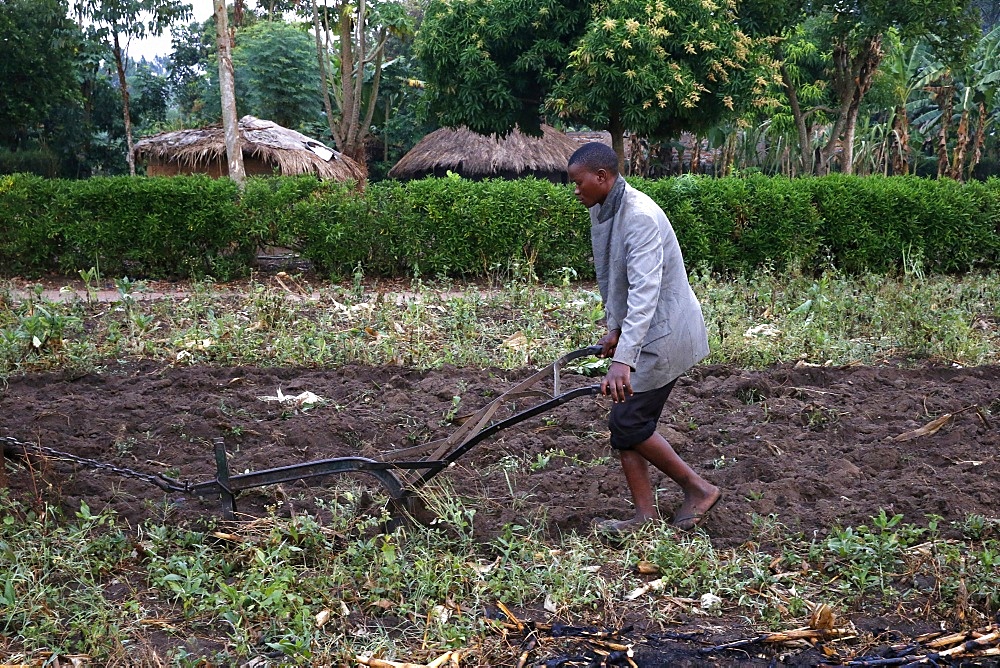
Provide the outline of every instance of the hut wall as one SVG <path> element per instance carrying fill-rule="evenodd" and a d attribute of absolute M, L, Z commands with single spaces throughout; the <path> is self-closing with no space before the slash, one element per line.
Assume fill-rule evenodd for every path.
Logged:
<path fill-rule="evenodd" d="M 206 162 L 200 162 L 196 165 L 174 161 L 165 161 L 158 159 L 152 159 L 146 166 L 146 174 L 151 177 L 202 174 L 206 174 L 213 178 L 220 178 L 228 175 L 228 162 L 221 159 L 216 159 Z M 244 169 L 247 176 L 271 176 L 280 174 L 280 168 L 275 164 L 253 157 L 244 155 Z"/>

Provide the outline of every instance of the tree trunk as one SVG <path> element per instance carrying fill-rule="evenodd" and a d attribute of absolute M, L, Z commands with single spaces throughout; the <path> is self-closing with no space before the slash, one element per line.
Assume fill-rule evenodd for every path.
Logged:
<path fill-rule="evenodd" d="M 319 18 L 318 5 L 317 0 L 312 0 L 313 19 L 315 35 L 317 54 L 320 72 L 321 84 L 321 92 L 331 137 L 335 137 L 335 122 L 331 99 L 330 97 L 327 65 L 329 60 L 327 51 L 324 47 L 324 41 L 321 35 L 321 24 Z"/>
<path fill-rule="evenodd" d="M 612 147 L 618 157 L 619 173 L 624 174 L 625 159 L 624 156 L 624 127 L 617 111 L 611 113 L 609 121 L 609 131 L 612 141 Z"/>
<path fill-rule="evenodd" d="M 892 158 L 892 170 L 894 175 L 904 175 L 909 174 L 909 157 L 910 153 L 909 138 L 909 124 L 908 115 L 905 106 L 901 105 L 896 109 L 893 127 L 894 134 L 897 145 L 897 150 L 893 151 Z"/>
<path fill-rule="evenodd" d="M 842 145 L 842 172 L 846 174 L 854 174 L 854 141 L 856 133 L 856 126 L 858 113 L 860 106 L 857 94 L 854 101 L 848 111 L 848 115 L 844 125 L 844 133 Z"/>
<path fill-rule="evenodd" d="M 387 164 L 389 157 L 389 140 L 388 131 L 390 119 L 390 114 L 391 98 L 387 98 L 385 101 L 385 115 L 383 129 L 382 133 L 383 137 L 383 162 Z"/>
<path fill-rule="evenodd" d="M 938 88 L 937 95 L 938 106 L 941 110 L 941 121 L 938 136 L 938 145 L 937 149 L 938 161 L 937 178 L 942 178 L 948 175 L 950 163 L 948 153 L 948 137 L 950 133 L 951 118 L 953 111 L 953 87 L 947 82 Z"/>
<path fill-rule="evenodd" d="M 213 0 L 215 17 L 218 54 L 223 125 L 226 143 L 229 175 L 242 189 L 245 181 L 245 172 L 238 125 L 238 119 L 236 105 L 233 66 L 231 56 L 231 48 L 227 13 L 225 0 Z"/>
<path fill-rule="evenodd" d="M 729 176 L 732 172 L 734 164 L 739 137 L 738 130 L 734 129 L 731 133 L 728 134 L 724 145 L 721 171 L 717 171 L 717 176 Z"/>
<path fill-rule="evenodd" d="M 837 44 L 834 48 L 833 55 L 834 66 L 833 87 L 840 100 L 840 106 L 837 119 L 828 142 L 821 152 L 821 164 L 817 170 L 821 173 L 829 173 L 830 164 L 839 144 L 842 150 L 841 171 L 848 174 L 853 173 L 853 142 L 857 119 L 863 98 L 873 83 L 875 74 L 883 56 L 881 45 L 881 35 L 874 35 L 864 40 L 856 56 L 851 57 L 848 46 L 844 43 Z"/>
<path fill-rule="evenodd" d="M 337 101 L 341 116 L 340 122 L 335 129 L 334 136 L 338 148 L 342 153 L 347 153 L 348 126 L 350 122 L 353 105 L 353 93 L 352 78 L 354 57 L 353 52 L 353 42 L 351 32 L 351 16 L 348 7 L 344 6 L 339 9 L 338 24 L 340 59 L 340 85 L 336 91 Z"/>
<path fill-rule="evenodd" d="M 833 50 L 833 58 L 835 66 L 833 77 L 833 86 L 840 102 L 840 108 L 826 144 L 820 150 L 820 156 L 816 168 L 817 175 L 825 175 L 830 173 L 832 160 L 840 143 L 841 136 L 852 101 L 856 85 L 854 76 L 850 76 L 851 68 L 848 48 L 843 44 L 837 44 Z"/>
<path fill-rule="evenodd" d="M 378 42 L 374 56 L 374 73 L 367 102 L 367 109 L 365 117 L 359 126 L 359 133 L 357 141 L 361 158 L 358 162 L 367 175 L 367 159 L 366 140 L 369 135 L 380 86 L 385 43 L 388 37 L 387 28 L 382 28 L 379 33 Z M 363 72 L 359 70 L 359 80 Z"/>
<path fill-rule="evenodd" d="M 135 176 L 135 162 L 133 154 L 133 146 L 132 127 L 130 113 L 130 95 L 125 72 L 123 55 L 116 26 L 112 26 L 113 42 L 113 52 L 122 99 L 124 124 L 127 147 L 127 161 L 130 176 Z"/>
<path fill-rule="evenodd" d="M 965 158 L 967 149 L 970 139 L 968 130 L 969 120 L 969 113 L 968 108 L 964 108 L 962 113 L 957 131 L 956 145 L 954 151 L 950 174 L 951 178 L 959 181 L 963 181 Z"/>
<path fill-rule="evenodd" d="M 366 142 L 373 117 L 380 85 L 385 43 L 388 37 L 387 28 L 380 29 L 374 45 L 369 46 L 366 32 L 367 0 L 360 0 L 356 7 L 344 5 L 339 9 L 338 26 L 340 69 L 339 85 L 334 87 L 334 97 L 340 112 L 340 119 L 331 128 L 338 150 L 356 161 L 367 174 Z M 366 99 L 364 95 L 364 71 L 368 64 L 374 65 L 374 76 Z M 363 103 L 368 103 L 362 119 Z"/>
<path fill-rule="evenodd" d="M 985 103 L 981 101 L 978 105 L 978 122 L 975 136 L 973 152 L 968 169 L 968 178 L 971 179 L 975 168 L 980 162 L 982 155 L 982 150 L 985 139 L 985 128 L 987 121 L 987 115 Z"/>
<path fill-rule="evenodd" d="M 690 172 L 692 174 L 697 174 L 700 168 L 701 150 L 701 138 L 695 133 L 692 134 L 694 145 L 694 151 L 691 159 Z"/>
<path fill-rule="evenodd" d="M 799 164 L 802 174 L 813 174 L 815 169 L 815 163 L 807 126 L 797 95 L 797 90 L 784 63 L 781 64 L 780 71 L 789 101 L 796 126 L 800 149 Z"/>
<path fill-rule="evenodd" d="M 360 125 L 360 119 L 363 94 L 365 61 L 367 52 L 366 43 L 365 18 L 367 11 L 367 5 L 366 0 L 358 0 L 356 16 L 354 22 L 357 66 L 352 68 L 354 73 L 352 84 L 354 88 L 350 113 L 350 122 L 347 135 L 347 154 L 355 160 L 360 159 L 361 165 L 366 163 L 363 142 L 363 131 Z"/>

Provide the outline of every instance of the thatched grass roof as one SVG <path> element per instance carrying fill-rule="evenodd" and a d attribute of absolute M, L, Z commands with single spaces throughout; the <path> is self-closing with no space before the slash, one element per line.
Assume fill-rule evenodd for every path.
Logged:
<path fill-rule="evenodd" d="M 612 146 L 612 140 L 610 132 L 598 130 L 592 131 L 570 131 L 565 134 L 580 145 L 593 142 L 597 142 L 602 143 L 608 146 Z"/>
<path fill-rule="evenodd" d="M 365 174 L 355 161 L 311 138 L 272 122 L 247 115 L 238 121 L 244 158 L 253 158 L 277 167 L 282 175 L 315 173 L 320 179 L 363 181 Z M 163 133 L 137 141 L 133 154 L 137 161 L 175 163 L 196 171 L 218 161 L 227 162 L 224 129 L 216 126 Z"/>
<path fill-rule="evenodd" d="M 466 128 L 442 128 L 427 135 L 390 170 L 389 176 L 393 178 L 418 178 L 427 174 L 449 170 L 469 178 L 481 178 L 506 176 L 565 174 L 568 158 L 580 145 L 548 125 L 542 125 L 542 137 L 536 137 L 523 134 L 516 129 L 505 137 L 480 135 Z"/>

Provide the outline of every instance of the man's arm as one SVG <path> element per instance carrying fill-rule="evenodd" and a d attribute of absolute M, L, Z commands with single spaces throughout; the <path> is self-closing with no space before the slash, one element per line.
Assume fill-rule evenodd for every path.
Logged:
<path fill-rule="evenodd" d="M 663 267 L 663 243 L 657 221 L 650 215 L 643 213 L 630 217 L 624 232 L 624 239 L 626 255 L 625 263 L 629 286 L 627 298 L 627 312 L 621 326 L 621 332 L 614 355 L 613 360 L 634 369 L 640 355 L 642 343 L 655 315 L 660 296 Z"/>

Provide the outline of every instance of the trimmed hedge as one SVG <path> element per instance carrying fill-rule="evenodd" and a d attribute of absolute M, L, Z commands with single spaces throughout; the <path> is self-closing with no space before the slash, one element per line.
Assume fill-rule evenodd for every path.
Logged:
<path fill-rule="evenodd" d="M 360 264 L 368 275 L 479 276 L 515 263 L 529 264 L 543 278 L 567 266 L 583 277 L 592 276 L 588 213 L 574 199 L 571 188 L 533 179 L 473 181 L 455 178 L 373 184 L 361 195 L 338 183 L 320 182 L 311 177 L 250 179 L 242 196 L 231 181 L 197 176 L 162 178 L 96 178 L 84 181 L 53 180 L 22 174 L 0 178 L 0 274 L 28 276 L 98 267 L 106 274 L 153 278 L 213 276 L 224 280 L 249 273 L 258 244 L 296 247 L 322 274 L 348 276 Z M 925 271 L 953 272 L 1000 267 L 1000 181 L 965 183 L 909 177 L 830 177 L 793 179 L 757 176 L 719 179 L 691 176 L 659 180 L 629 179 L 658 202 L 670 217 L 689 265 L 725 272 L 750 272 L 762 266 L 792 267 L 816 272 L 831 263 L 846 272 L 889 272 L 917 259 Z"/>
<path fill-rule="evenodd" d="M 79 181 L 53 180 L 21 174 L 0 178 L 0 255 L 4 260 L 0 268 L 2 274 L 31 276 L 49 272 L 72 274 L 78 270 L 97 266 L 107 275 L 163 278 L 211 275 L 226 279 L 245 274 L 256 256 L 257 241 L 249 236 L 236 185 L 228 179 L 215 180 L 205 176 L 163 179 L 100 177 Z"/>

